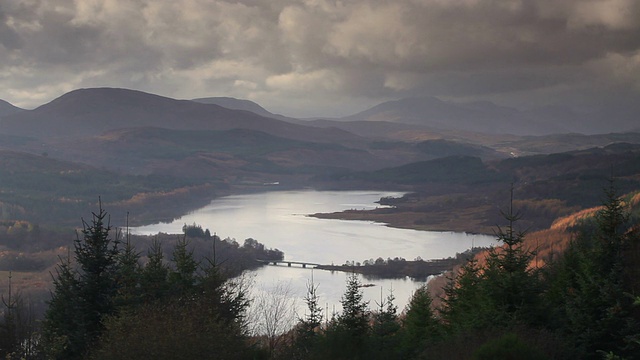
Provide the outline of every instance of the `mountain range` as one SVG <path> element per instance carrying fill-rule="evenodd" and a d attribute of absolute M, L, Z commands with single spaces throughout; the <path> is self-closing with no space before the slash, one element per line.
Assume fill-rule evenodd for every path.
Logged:
<path fill-rule="evenodd" d="M 361 136 L 386 137 L 400 132 L 425 131 L 443 134 L 466 133 L 497 135 L 536 136 L 567 133 L 594 134 L 640 130 L 637 119 L 640 109 L 640 104 L 622 100 L 591 107 L 589 111 L 577 111 L 565 105 L 556 105 L 524 110 L 498 105 L 488 101 L 462 102 L 445 101 L 434 97 L 407 98 L 385 102 L 358 113 L 340 118 L 297 119 L 273 113 L 253 101 L 228 97 L 211 97 L 189 100 L 178 100 L 133 90 L 110 88 L 92 88 L 72 91 L 33 110 L 24 110 L 0 100 L 0 133 L 29 136 L 46 136 L 95 135 L 105 131 L 126 127 L 151 126 L 180 129 L 199 129 L 218 130 L 234 128 L 249 128 L 303 140 L 318 141 L 327 141 L 326 135 L 334 141 L 349 140 L 346 131 Z M 275 122 L 272 119 L 292 124 L 334 129 L 309 131 Z M 340 128 L 346 132 L 340 133 L 335 130 Z"/>
<path fill-rule="evenodd" d="M 582 124 L 575 113 L 561 108 L 549 108 L 535 111 L 575 119 L 565 122 L 546 120 L 541 116 L 531 121 L 531 113 L 485 102 L 455 103 L 434 98 L 406 99 L 384 103 L 355 115 L 338 119 L 294 119 L 272 113 L 252 101 L 222 97 L 180 100 L 132 90 L 113 88 L 76 89 L 33 110 L 23 110 L 6 103 L 0 103 L 0 148 L 6 160 L 0 174 L 6 176 L 5 185 L 0 184 L 0 203 L 12 204 L 8 209 L 17 216 L 34 206 L 42 211 L 37 219 L 44 219 L 51 211 L 72 214 L 98 194 L 117 202 L 131 203 L 143 199 L 144 207 L 170 193 L 176 196 L 204 201 L 213 194 L 251 190 L 264 190 L 265 184 L 277 184 L 280 189 L 306 187 L 340 189 L 389 189 L 420 192 L 437 196 L 459 192 L 470 192 L 461 197 L 477 196 L 477 205 L 487 209 L 486 194 L 507 187 L 514 177 L 526 179 L 528 194 L 544 193 L 544 197 L 559 198 L 556 194 L 546 193 L 556 183 L 555 190 L 582 186 L 585 175 L 600 182 L 603 176 L 589 173 L 589 166 L 597 162 L 611 164 L 632 151 L 633 159 L 618 165 L 634 177 L 638 148 L 623 145 L 640 144 L 640 132 L 629 132 L 589 135 L 567 132 Z M 552 166 L 557 157 L 544 157 L 548 154 L 604 147 L 620 143 L 613 155 L 591 154 L 563 163 L 562 168 Z M 578 163 L 585 165 L 566 179 L 562 177 L 568 164 Z M 506 168 L 508 158 L 522 159 L 523 170 Z M 65 161 L 66 170 L 46 170 L 58 166 Z M 69 189 L 83 188 L 82 196 Z M 23 167 L 18 175 L 14 163 Z M 530 178 L 541 173 L 546 174 L 544 178 Z M 54 177 L 59 185 L 48 185 Z"/>
<path fill-rule="evenodd" d="M 637 120 L 637 115 L 640 111 L 640 106 L 628 101 L 611 102 L 593 107 L 587 111 L 576 111 L 568 106 L 559 104 L 543 106 L 527 110 L 521 110 L 511 107 L 497 105 L 488 101 L 462 102 L 445 101 L 434 97 L 406 98 L 384 102 L 361 112 L 340 118 L 295 119 L 270 112 L 255 102 L 227 97 L 196 98 L 192 101 L 218 105 L 229 109 L 244 110 L 264 116 L 295 123 L 323 127 L 336 127 L 363 136 L 385 137 L 391 132 L 396 133 L 402 131 L 429 131 L 443 133 L 462 132 L 500 135 L 535 136 L 555 134 L 576 133 L 590 135 L 594 134 L 640 130 Z"/>
<path fill-rule="evenodd" d="M 567 106 L 559 105 L 540 107 L 524 111 L 509 107 L 501 106 L 487 101 L 477 102 L 460 102 L 444 101 L 434 97 L 424 97 L 422 98 L 407 98 L 382 103 L 362 112 L 335 120 L 344 121 L 381 121 L 424 126 L 442 130 L 475 132 L 488 134 L 545 135 L 563 133 L 595 134 L 636 130 L 640 129 L 638 122 L 638 114 L 640 114 L 640 105 L 632 102 L 602 105 L 587 111 L 578 112 Z"/>
<path fill-rule="evenodd" d="M 107 131 L 124 128 L 155 127 L 179 130 L 212 130 L 249 129 L 298 140 L 322 142 L 356 141 L 357 137 L 347 132 L 336 129 L 315 129 L 311 131 L 306 127 L 263 116 L 247 111 L 232 110 L 213 104 L 205 104 L 187 100 L 178 100 L 133 90 L 112 88 L 96 88 L 75 90 L 35 109 L 17 112 L 0 117 L 0 133 L 8 135 L 25 136 L 37 138 L 73 138 L 99 135 Z"/>

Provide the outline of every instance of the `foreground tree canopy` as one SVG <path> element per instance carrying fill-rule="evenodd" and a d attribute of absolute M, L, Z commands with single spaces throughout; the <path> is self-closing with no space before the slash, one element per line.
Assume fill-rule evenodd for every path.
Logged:
<path fill-rule="evenodd" d="M 227 354 L 222 358 L 244 358 L 246 348 L 244 340 L 246 326 L 244 316 L 247 305 L 246 290 L 241 283 L 224 278 L 213 260 L 202 263 L 196 261 L 185 236 L 175 246 L 170 266 L 164 261 L 160 243 L 155 242 L 148 251 L 148 261 L 144 266 L 140 264 L 140 255 L 128 242 L 123 246 L 117 233 L 113 239 L 107 213 L 101 207 L 89 223 L 83 221 L 83 230 L 76 240 L 73 259 L 65 259 L 59 264 L 54 281 L 54 291 L 43 323 L 42 349 L 47 358 L 62 359 L 128 359 L 151 358 L 157 359 L 206 358 L 213 354 Z"/>
<path fill-rule="evenodd" d="M 399 313 L 392 293 L 375 305 L 364 301 L 359 277 L 354 274 L 348 277 L 342 301 L 342 311 L 325 318 L 317 284 L 310 283 L 304 300 L 308 308 L 292 330 L 274 327 L 265 334 L 251 334 L 247 309 L 251 300 L 244 279 L 226 277 L 214 258 L 195 257 L 187 232 L 213 240 L 214 247 L 219 240 L 195 225 L 185 227 L 185 236 L 176 242 L 170 257 L 166 259 L 160 242 L 152 241 L 143 258 L 128 239 L 111 228 L 108 215 L 101 207 L 83 227 L 75 240 L 73 253 L 59 262 L 54 277 L 54 287 L 39 335 L 23 329 L 17 296 L 2 299 L 6 309 L 1 324 L 0 355 L 7 358 L 92 359 L 516 359 L 637 359 L 640 355 L 640 243 L 638 217 L 628 212 L 628 206 L 612 184 L 605 191 L 603 205 L 593 217 L 585 219 L 573 228 L 573 242 L 562 255 L 546 261 L 544 267 L 531 266 L 536 251 L 523 246 L 526 233 L 517 228 L 520 215 L 511 205 L 503 214 L 506 225 L 497 227 L 495 236 L 504 245 L 490 250 L 483 261 L 471 257 L 452 278 L 438 307 L 426 287 L 416 290 L 407 308 Z M 264 246 L 248 238 L 244 246 L 258 252 Z M 257 302 L 265 309 L 270 306 L 266 298 Z M 276 321 L 286 315 L 276 315 Z"/>

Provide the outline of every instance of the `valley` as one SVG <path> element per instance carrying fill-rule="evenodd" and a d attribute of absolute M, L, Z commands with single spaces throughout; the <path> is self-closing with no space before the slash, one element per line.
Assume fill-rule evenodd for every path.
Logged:
<path fill-rule="evenodd" d="M 15 291 L 28 296 L 37 314 L 45 311 L 53 274 L 59 271 L 59 259 L 67 259 L 85 219 L 99 208 L 108 210 L 110 224 L 119 229 L 162 223 L 171 224 L 218 199 L 223 203 L 236 195 L 256 199 L 280 195 L 304 201 L 315 220 L 334 219 L 385 223 L 389 230 L 412 229 L 407 239 L 381 231 L 377 225 L 352 232 L 320 222 L 321 233 L 313 238 L 310 227 L 301 222 L 266 231 L 279 222 L 278 213 L 297 200 L 285 200 L 281 203 L 257 200 L 241 207 L 259 209 L 257 216 L 235 215 L 238 204 L 220 208 L 226 217 L 222 224 L 201 224 L 212 229 L 195 237 L 183 233 L 199 262 L 225 258 L 220 268 L 228 277 L 262 266 L 265 256 L 302 258 L 315 246 L 323 247 L 312 252 L 328 271 L 320 277 L 327 284 L 330 301 L 339 302 L 341 277 L 332 274 L 346 270 L 359 273 L 384 287 L 397 288 L 403 307 L 419 282 L 466 262 L 469 236 L 494 242 L 497 227 L 504 223 L 504 211 L 512 204 L 519 214 L 518 225 L 528 232 L 523 246 L 537 255 L 527 265 L 535 269 L 557 258 L 568 246 L 572 228 L 602 204 L 603 191 L 613 179 L 634 221 L 638 218 L 640 181 L 640 133 L 632 131 L 602 134 L 555 133 L 549 128 L 532 137 L 524 128 L 509 134 L 509 112 L 491 119 L 489 130 L 480 123 L 468 126 L 478 105 L 464 107 L 431 122 L 453 105 L 429 101 L 440 110 L 419 115 L 425 105 L 410 101 L 405 111 L 388 110 L 399 104 L 388 104 L 365 113 L 339 119 L 294 119 L 270 113 L 258 105 L 228 98 L 178 100 L 126 89 L 78 89 L 35 109 L 26 110 L 4 105 L 0 114 L 0 272 L 0 286 L 7 287 L 9 278 Z M 315 210 L 323 201 L 306 198 L 315 191 L 339 197 L 351 192 L 394 192 L 377 200 L 380 206 L 349 206 L 342 210 Z M 156 241 L 165 243 L 162 257 L 172 259 L 171 247 L 180 246 L 180 230 L 126 237 L 136 249 L 151 249 Z M 295 277 L 301 288 L 306 278 L 263 266 L 257 276 Z M 441 279 L 429 286 L 434 298 L 443 297 Z M 476 249 L 475 261 L 484 265 L 489 253 Z M 371 300 L 379 296 L 377 288 L 366 290 Z M 153 255 L 150 251 L 138 258 L 148 263 Z M 348 256 L 345 242 L 357 244 Z M 436 239 L 425 240 L 425 234 L 442 234 Z M 440 256 L 434 255 L 442 247 L 451 247 Z M 443 121 L 458 113 L 459 121 Z M 518 114 L 518 122 L 532 115 Z M 237 226 L 234 230 L 225 230 L 230 223 Z"/>

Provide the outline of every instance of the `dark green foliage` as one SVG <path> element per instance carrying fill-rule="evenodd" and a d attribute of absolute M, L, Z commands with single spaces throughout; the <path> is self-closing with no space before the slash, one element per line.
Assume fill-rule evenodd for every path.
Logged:
<path fill-rule="evenodd" d="M 12 287 L 12 275 L 10 271 L 9 275 L 8 295 L 2 294 L 1 298 L 2 316 L 0 319 L 0 357 L 7 359 L 31 359 L 35 358 L 37 339 L 35 325 L 35 318 L 30 305 L 26 307 L 20 292 L 15 293 Z"/>
<path fill-rule="evenodd" d="M 76 316 L 75 302 L 77 301 L 77 294 L 79 286 L 79 281 L 74 270 L 71 266 L 70 259 L 68 258 L 57 265 L 56 274 L 53 278 L 54 289 L 52 293 L 52 298 L 49 302 L 49 307 L 46 313 L 43 324 L 42 343 L 42 349 L 45 354 L 52 358 L 68 359 L 77 358 L 84 352 L 83 336 L 76 330 L 80 327 L 79 320 Z"/>
<path fill-rule="evenodd" d="M 516 222 L 520 219 L 520 215 L 514 212 L 511 205 L 508 213 L 502 213 L 508 223 L 507 228 L 498 227 L 496 237 L 504 246 L 490 249 L 483 275 L 484 281 L 484 287 L 491 302 L 496 308 L 496 313 L 498 317 L 493 319 L 494 324 L 499 321 L 505 321 L 505 325 L 516 322 L 533 323 L 538 313 L 540 288 L 537 274 L 533 270 L 529 269 L 529 265 L 534 256 L 532 252 L 523 248 L 524 232 L 518 231 L 514 228 Z"/>
<path fill-rule="evenodd" d="M 402 351 L 405 356 L 411 356 L 416 354 L 429 344 L 439 339 L 443 336 L 442 324 L 435 318 L 432 306 L 432 299 L 425 285 L 417 289 L 413 295 L 406 311 L 402 324 Z"/>
<path fill-rule="evenodd" d="M 483 279 L 480 267 L 475 259 L 470 259 L 460 270 L 456 277 L 451 279 L 449 283 L 445 288 L 445 295 L 441 312 L 444 322 L 453 332 L 464 331 L 472 329 L 480 329 L 490 324 L 495 315 L 496 308 L 485 291 L 482 283 Z"/>
<path fill-rule="evenodd" d="M 210 238 L 211 235 L 208 229 L 204 230 L 203 230 L 202 226 L 201 226 L 194 223 L 192 225 L 188 225 L 184 224 L 182 228 L 183 233 L 186 237 L 197 238 Z"/>
<path fill-rule="evenodd" d="M 342 312 L 333 317 L 327 325 L 322 337 L 319 342 L 318 350 L 311 358 L 356 359 L 365 359 L 367 354 L 366 347 L 368 338 L 370 333 L 369 322 L 369 318 L 370 312 L 368 306 L 368 302 L 364 302 L 361 288 L 361 284 L 357 274 L 350 274 L 347 279 L 347 288 L 341 299 L 342 307 Z"/>
<path fill-rule="evenodd" d="M 515 225 L 521 216 L 514 212 L 511 204 L 508 212 L 502 214 L 509 224 L 504 228 L 498 227 L 496 237 L 504 246 L 491 249 L 488 254 L 486 266 L 480 269 L 473 259 L 466 264 L 458 276 L 446 290 L 445 306 L 443 310 L 444 318 L 451 327 L 464 330 L 500 326 L 512 326 L 518 323 L 532 324 L 536 322 L 540 307 L 540 296 L 541 289 L 536 272 L 528 268 L 533 256 L 532 252 L 523 248 L 524 233 L 515 229 Z"/>
<path fill-rule="evenodd" d="M 369 315 L 368 302 L 363 301 L 363 295 L 359 278 L 357 274 L 350 274 L 347 280 L 347 288 L 341 299 L 342 312 L 338 317 L 338 325 L 350 334 L 356 342 L 360 340 L 367 334 Z"/>
<path fill-rule="evenodd" d="M 369 340 L 369 345 L 367 350 L 371 355 L 367 358 L 376 359 L 391 359 L 400 357 L 400 345 L 401 341 L 400 334 L 400 323 L 397 316 L 397 307 L 394 303 L 395 298 L 390 290 L 389 296 L 379 303 L 377 311 L 372 313 L 372 321 Z"/>
<path fill-rule="evenodd" d="M 82 240 L 79 236 L 75 242 L 75 259 L 79 267 L 77 295 L 78 301 L 74 304 L 78 307 L 76 315 L 80 320 L 79 326 L 85 338 L 85 349 L 98 338 L 103 328 L 103 318 L 116 313 L 116 305 L 114 301 L 118 289 L 117 276 L 117 263 L 119 252 L 117 239 L 111 240 L 109 232 L 111 231 L 106 212 L 100 207 L 98 214 L 94 213 L 91 224 L 83 221 Z"/>
<path fill-rule="evenodd" d="M 118 306 L 135 304 L 139 303 L 142 299 L 141 284 L 142 268 L 140 264 L 140 253 L 136 251 L 134 246 L 130 242 L 129 236 L 127 233 L 127 241 L 122 251 L 118 254 L 117 261 L 118 262 L 116 275 L 118 286 L 117 294 L 115 301 Z"/>
<path fill-rule="evenodd" d="M 148 252 L 148 260 L 144 267 L 140 266 L 140 256 L 127 237 L 126 246 L 119 248 L 117 239 L 111 240 L 107 214 L 100 207 L 91 224 L 83 223 L 82 238 L 78 237 L 75 243 L 74 257 L 77 268 L 73 267 L 70 259 L 61 262 L 54 277 L 54 291 L 43 323 L 42 350 L 51 359 L 79 359 L 91 356 L 98 358 L 167 358 L 159 356 L 207 358 L 214 352 L 226 358 L 245 358 L 243 340 L 245 326 L 244 314 L 248 305 L 245 288 L 241 282 L 229 282 L 219 271 L 214 262 L 209 262 L 203 269 L 194 258 L 186 237 L 179 240 L 174 248 L 171 268 L 164 264 L 162 248 L 159 242 L 154 241 Z M 162 351 L 157 353 L 149 348 L 140 348 L 136 341 L 142 341 L 142 345 L 155 343 Z"/>
<path fill-rule="evenodd" d="M 319 297 L 317 293 L 318 285 L 314 285 L 314 282 L 307 283 L 307 292 L 304 299 L 308 312 L 304 318 L 300 318 L 297 325 L 295 333 L 295 341 L 292 349 L 296 358 L 307 358 L 311 356 L 312 351 L 316 350 L 317 344 L 323 317 L 322 313 L 323 310 L 319 302 Z"/>
<path fill-rule="evenodd" d="M 549 268 L 553 276 L 550 290 L 547 297 L 550 307 L 557 309 L 555 316 L 558 321 L 554 323 L 558 330 L 565 333 L 570 342 L 575 344 L 576 356 L 593 359 L 601 358 L 602 351 L 631 358 L 640 351 L 640 345 L 637 341 L 640 335 L 638 313 L 633 304 L 633 290 L 630 282 L 625 279 L 625 270 L 638 265 L 625 262 L 625 254 L 636 246 L 639 240 L 637 234 L 631 227 L 621 201 L 617 196 L 612 182 L 610 186 L 605 192 L 606 197 L 602 209 L 597 213 L 594 224 L 585 224 L 581 229 L 561 260 Z"/>
<path fill-rule="evenodd" d="M 117 310 L 115 300 L 118 289 L 117 275 L 119 250 L 117 240 L 112 240 L 109 233 L 111 228 L 108 222 L 107 213 L 100 207 L 98 213 L 93 213 L 91 225 L 83 220 L 82 239 L 79 235 L 75 242 L 74 258 L 78 266 L 77 270 L 72 268 L 69 258 L 58 266 L 57 275 L 54 279 L 54 292 L 45 316 L 43 335 L 43 343 L 48 354 L 51 358 L 77 359 L 82 358 L 99 337 L 103 329 L 103 321 L 105 317 L 115 314 Z"/>
<path fill-rule="evenodd" d="M 169 287 L 168 280 L 169 269 L 164 263 L 163 259 L 164 257 L 161 243 L 155 239 L 154 240 L 148 250 L 148 260 L 141 272 L 141 277 L 140 282 L 141 292 L 144 302 L 149 302 L 164 297 L 168 293 Z"/>
<path fill-rule="evenodd" d="M 207 301 L 203 297 L 187 304 L 176 300 L 171 300 L 143 305 L 134 311 L 127 311 L 120 316 L 109 319 L 106 324 L 106 330 L 99 347 L 90 358 L 97 360 L 156 359 L 252 359 L 243 339 L 242 331 L 236 324 L 223 321 L 214 315 Z"/>
<path fill-rule="evenodd" d="M 491 340 L 484 344 L 475 351 L 473 358 L 479 360 L 543 360 L 548 358 L 543 353 L 536 348 L 529 345 L 521 340 L 516 334 L 508 333 L 499 338 Z"/>
<path fill-rule="evenodd" d="M 194 287 L 196 279 L 196 272 L 199 267 L 199 263 L 194 259 L 193 250 L 189 250 L 189 241 L 184 237 L 176 243 L 173 254 L 172 261 L 174 264 L 175 268 L 169 272 L 169 286 L 172 292 L 179 294 L 187 294 L 194 290 Z"/>

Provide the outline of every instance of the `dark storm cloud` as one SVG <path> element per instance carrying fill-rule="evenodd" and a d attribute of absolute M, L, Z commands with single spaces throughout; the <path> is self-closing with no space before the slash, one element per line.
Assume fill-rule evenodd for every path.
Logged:
<path fill-rule="evenodd" d="M 529 93 L 531 101 L 597 88 L 635 93 L 640 91 L 640 2 L 633 0 L 535 0 L 364 0 L 342 1 L 317 0 L 231 1 L 205 0 L 58 0 L 15 0 L 0 6 L 0 78 L 5 88 L 0 97 L 22 106 L 36 105 L 77 87 L 100 86 L 130 87 L 175 97 L 224 95 L 248 98 L 289 111 L 304 106 L 311 112 L 333 105 L 348 106 L 348 99 L 353 99 L 352 107 L 400 96 L 423 95 L 474 98 L 506 98 Z"/>

